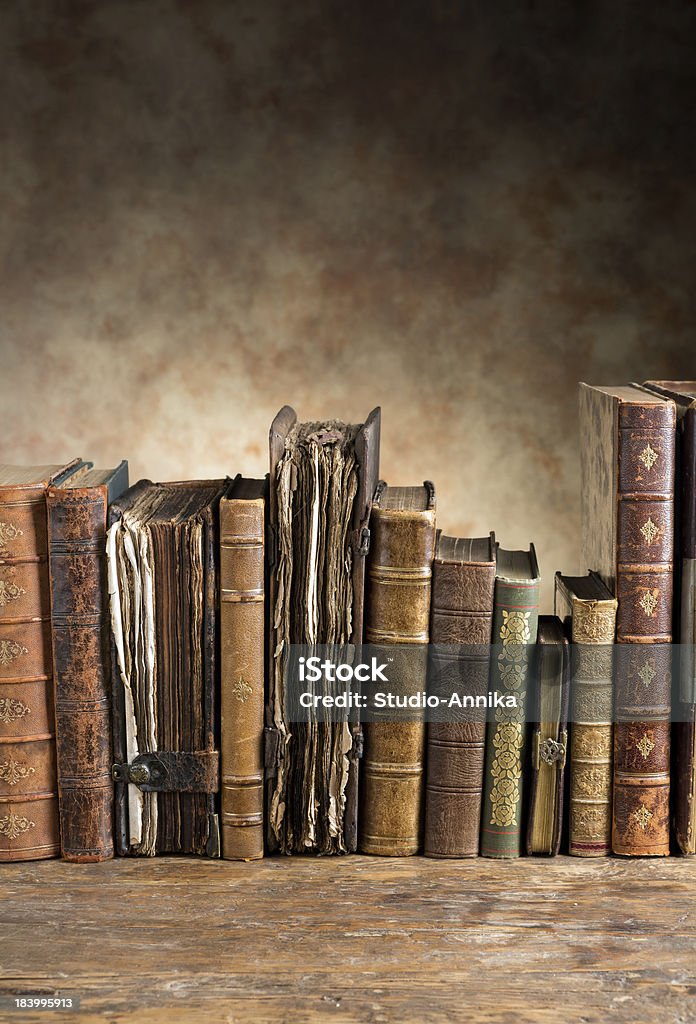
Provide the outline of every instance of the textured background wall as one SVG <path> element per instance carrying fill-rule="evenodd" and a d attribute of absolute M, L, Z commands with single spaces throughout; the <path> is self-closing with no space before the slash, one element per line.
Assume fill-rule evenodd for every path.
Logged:
<path fill-rule="evenodd" d="M 557 568 L 578 569 L 577 379 L 598 383 L 693 374 L 695 193 L 693 188 L 694 4 L 462 2 L 268 2 L 21 1 L 2 5 L 0 16 L 0 245 L 0 364 L 1 458 L 9 462 L 59 460 L 79 453 L 107 466 L 126 455 L 134 479 L 265 472 L 267 427 L 279 405 L 290 402 L 304 419 L 332 415 L 361 420 L 375 403 L 383 406 L 383 475 L 392 482 L 436 481 L 442 527 L 465 534 L 495 531 L 508 547 L 535 541 L 547 581 Z"/>

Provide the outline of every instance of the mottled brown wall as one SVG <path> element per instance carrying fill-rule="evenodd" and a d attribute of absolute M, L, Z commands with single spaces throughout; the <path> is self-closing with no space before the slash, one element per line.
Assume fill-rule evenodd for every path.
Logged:
<path fill-rule="evenodd" d="M 383 407 L 383 475 L 393 482 L 436 481 L 442 527 L 469 535 L 494 529 L 507 546 L 536 540 L 543 572 L 579 569 L 575 383 L 693 374 L 694 254 L 694 4 L 474 2 L 170 2 L 20 1 L 0 8 L 0 243 L 0 392 L 3 460 L 42 461 L 81 454 L 107 464 L 129 456 L 133 479 L 265 471 L 267 425 L 281 403 L 293 403 L 303 417 L 362 418 L 375 403 Z"/>

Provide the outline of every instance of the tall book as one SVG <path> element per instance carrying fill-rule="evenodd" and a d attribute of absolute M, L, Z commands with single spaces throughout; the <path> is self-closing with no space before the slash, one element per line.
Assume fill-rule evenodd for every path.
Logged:
<path fill-rule="evenodd" d="M 347 424 L 337 420 L 298 423 L 295 411 L 287 406 L 279 411 L 271 426 L 269 520 L 271 539 L 269 658 L 269 679 L 266 717 L 267 843 L 270 852 L 332 854 L 354 852 L 357 845 L 357 801 L 361 732 L 358 717 L 343 721 L 326 721 L 311 714 L 301 721 L 290 721 L 286 672 L 291 647 L 326 645 L 339 650 L 362 641 L 365 561 L 370 542 L 369 523 L 371 502 L 378 476 L 380 411 L 375 408 L 363 424 Z"/>
<path fill-rule="evenodd" d="M 156 484 L 144 479 L 130 489 L 110 507 L 107 540 L 108 574 L 115 667 L 113 674 L 115 848 L 117 853 L 151 856 L 164 853 L 191 853 L 216 857 L 220 850 L 218 804 L 219 762 L 217 723 L 219 680 L 217 613 L 218 507 L 228 481 L 196 481 Z"/>
<path fill-rule="evenodd" d="M 614 685 L 612 674 L 617 602 L 597 574 L 591 572 L 583 577 L 571 577 L 557 573 L 555 579 L 555 611 L 570 631 L 572 645 L 571 666 L 569 849 L 570 855 L 588 857 L 605 856 L 611 853 Z"/>
<path fill-rule="evenodd" d="M 569 689 L 569 645 L 563 624 L 557 617 L 543 615 L 538 620 L 535 683 L 530 711 L 530 718 L 533 726 L 531 736 L 531 756 L 532 768 L 530 784 L 529 815 L 527 834 L 527 854 L 555 856 L 559 852 L 563 821 L 564 778 L 567 748 L 567 728 Z"/>
<path fill-rule="evenodd" d="M 694 656 L 696 636 L 696 381 L 647 381 L 643 387 L 675 402 L 677 421 L 676 441 L 677 471 L 675 490 L 674 641 L 679 644 L 678 686 L 674 689 L 676 704 L 672 718 L 673 749 L 671 782 L 672 790 L 672 811 L 675 838 L 681 853 L 688 855 L 696 854 L 696 660 Z"/>
<path fill-rule="evenodd" d="M 534 546 L 527 551 L 515 551 L 498 548 L 495 587 L 490 676 L 490 690 L 501 694 L 504 704 L 496 708 L 494 719 L 487 724 L 480 849 L 481 855 L 496 858 L 516 858 L 521 854 L 523 807 L 523 776 L 525 764 L 527 695 L 531 677 L 537 632 L 540 579 Z"/>
<path fill-rule="evenodd" d="M 364 638 L 368 644 L 388 645 L 394 659 L 389 676 L 390 689 L 403 698 L 426 691 L 432 570 L 435 545 L 435 491 L 430 481 L 420 486 L 391 488 L 380 482 L 375 495 L 370 523 L 371 545 L 368 566 L 368 587 Z M 422 843 L 425 721 L 417 715 L 414 720 L 391 720 L 394 713 L 388 711 L 383 719 L 366 722 L 359 847 L 363 853 L 387 856 L 406 856 L 418 853 Z M 396 653 L 399 646 L 406 648 L 403 659 Z"/>
<path fill-rule="evenodd" d="M 221 814 L 222 856 L 227 859 L 252 860 L 262 858 L 264 851 L 264 767 L 265 583 L 265 516 L 268 481 L 237 477 L 220 501 L 220 598 Z"/>
<path fill-rule="evenodd" d="M 584 564 L 598 572 L 617 601 L 613 819 L 612 846 L 614 853 L 630 856 L 660 856 L 669 854 L 669 825 L 672 598 L 675 457 L 675 403 L 635 387 L 594 387 L 580 384 L 581 508 Z"/>
<path fill-rule="evenodd" d="M 474 706 L 452 706 L 447 721 L 428 722 L 424 846 L 425 855 L 432 857 L 473 857 L 478 855 L 485 748 L 486 712 L 479 698 L 487 699 L 490 647 L 492 627 L 496 556 L 494 536 L 472 539 L 447 537 L 438 531 L 433 568 L 430 637 L 429 692 L 435 688 L 443 697 L 456 693 L 474 700 Z"/>
<path fill-rule="evenodd" d="M 65 481 L 82 463 L 78 459 L 66 466 L 19 467 L 0 464 L 0 861 L 33 860 L 58 856 L 60 849 L 55 753 L 55 727 L 52 668 L 46 493 L 49 484 Z"/>
<path fill-rule="evenodd" d="M 113 856 L 113 785 L 111 777 L 111 688 L 108 592 L 106 582 L 106 527 L 108 506 L 128 488 L 128 465 L 124 462 L 110 470 L 89 469 L 48 487 L 47 496 L 52 633 L 61 850 L 66 861 L 100 861 Z"/>

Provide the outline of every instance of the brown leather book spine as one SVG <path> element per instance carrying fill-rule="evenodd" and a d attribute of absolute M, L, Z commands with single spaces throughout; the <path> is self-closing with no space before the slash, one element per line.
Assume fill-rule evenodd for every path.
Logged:
<path fill-rule="evenodd" d="M 55 737 L 50 630 L 50 607 L 45 486 L 0 488 L 0 861 L 31 860 L 53 857 L 60 853 L 55 757 Z"/>
<path fill-rule="evenodd" d="M 61 851 L 64 859 L 77 862 L 101 861 L 113 857 L 113 784 L 111 779 L 110 672 L 106 570 L 106 523 L 108 499 L 107 486 L 68 489 L 50 488 L 47 493 L 51 592 L 58 783 L 60 806 Z"/>
<path fill-rule="evenodd" d="M 230 497 L 220 500 L 220 622 L 221 644 L 221 770 L 222 856 L 227 859 L 252 860 L 263 858 L 264 850 L 263 784 L 264 678 L 264 498 L 254 500 Z"/>
<path fill-rule="evenodd" d="M 478 856 L 483 777 L 485 758 L 486 714 L 479 709 L 463 709 L 461 722 L 429 722 L 427 737 L 427 774 L 424 849 L 425 855 L 438 858 Z M 431 669 L 435 660 L 439 685 L 445 682 L 445 690 L 474 697 L 487 695 L 495 577 L 495 562 L 450 562 L 436 558 L 433 564 L 431 630 L 432 645 Z"/>
<path fill-rule="evenodd" d="M 429 505 L 424 511 L 382 508 L 378 503 L 373 506 L 371 521 L 371 546 L 368 564 L 368 594 L 364 640 L 369 644 L 408 645 L 411 649 L 399 667 L 394 663 L 390 672 L 390 690 L 409 696 L 426 689 L 432 568 L 435 540 L 434 492 Z M 363 853 L 391 856 L 406 856 L 418 853 L 421 846 L 423 819 L 423 779 L 425 736 L 425 721 L 371 721 L 365 725 L 365 749 L 362 768 L 362 792 L 359 848 Z"/>
<path fill-rule="evenodd" d="M 671 642 L 675 437 L 675 408 L 673 404 L 647 405 L 619 402 L 617 430 L 617 530 L 616 551 L 617 643 L 628 647 L 617 649 L 614 754 L 614 789 L 612 847 L 616 854 L 636 856 L 669 855 L 669 839 L 671 658 L 669 646 Z"/>

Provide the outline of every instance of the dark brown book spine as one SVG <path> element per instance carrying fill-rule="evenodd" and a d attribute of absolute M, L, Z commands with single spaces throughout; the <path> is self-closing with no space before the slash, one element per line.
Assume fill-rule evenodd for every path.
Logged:
<path fill-rule="evenodd" d="M 221 654 L 221 771 L 222 856 L 227 859 L 253 860 L 262 858 L 264 853 L 263 782 L 264 670 L 264 498 L 236 498 L 234 493 L 220 502 L 220 632 Z"/>
<path fill-rule="evenodd" d="M 32 487 L 0 487 L 0 861 L 31 860 L 57 856 L 60 852 L 55 757 L 55 731 L 52 686 L 52 669 L 45 485 Z"/>
<path fill-rule="evenodd" d="M 48 512 L 58 780 L 60 804 L 61 850 L 66 861 L 100 861 L 113 857 L 113 787 L 111 776 L 110 697 L 110 670 L 106 573 L 106 524 L 108 497 L 107 486 L 78 489 L 48 488 Z"/>
<path fill-rule="evenodd" d="M 402 696 L 415 695 L 426 688 L 432 570 L 435 540 L 434 492 L 429 484 L 431 496 L 427 510 L 381 508 L 378 499 L 372 509 L 371 526 L 372 535 L 368 567 L 368 595 L 365 630 L 365 643 L 407 646 L 402 662 L 395 654 L 389 677 L 390 689 Z M 392 721 L 392 711 L 383 721 L 374 720 L 365 726 L 365 750 L 362 768 L 362 794 L 359 847 L 363 853 L 387 856 L 406 856 L 418 853 L 422 844 L 425 725 L 424 720 Z"/>
<path fill-rule="evenodd" d="M 629 647 L 617 650 L 614 755 L 614 791 L 612 845 L 615 853 L 626 855 L 665 855 L 669 854 L 670 726 L 671 681 L 669 645 L 671 641 L 675 434 L 675 407 L 670 403 L 656 405 L 618 404 L 617 530 L 616 553 L 617 643 Z"/>
<path fill-rule="evenodd" d="M 486 713 L 480 709 L 464 708 L 461 713 L 462 721 L 432 722 L 428 724 L 426 798 L 424 852 L 429 857 L 473 857 L 478 855 L 483 777 L 485 757 Z M 474 697 L 487 695 L 495 577 L 495 562 L 455 562 L 436 559 L 433 564 L 431 627 L 432 654 L 430 666 L 443 690 Z"/>

